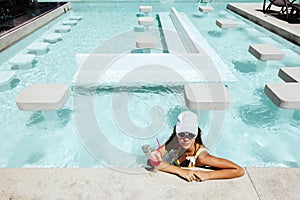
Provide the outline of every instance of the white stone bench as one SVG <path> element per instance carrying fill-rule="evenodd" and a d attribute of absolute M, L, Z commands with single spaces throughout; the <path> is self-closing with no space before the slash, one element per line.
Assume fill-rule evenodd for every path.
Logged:
<path fill-rule="evenodd" d="M 9 63 L 15 66 L 28 67 L 30 67 L 35 59 L 35 55 L 29 54 L 19 54 L 15 56 L 9 60 Z"/>
<path fill-rule="evenodd" d="M 68 17 L 70 18 L 68 19 L 73 20 L 81 20 L 82 18 L 82 16 L 72 15 Z"/>
<path fill-rule="evenodd" d="M 145 13 L 149 13 L 152 12 L 152 6 L 140 6 L 139 8 L 139 12 Z"/>
<path fill-rule="evenodd" d="M 228 109 L 231 101 L 231 98 L 229 93 L 226 88 L 223 84 L 215 83 L 201 83 L 199 84 L 189 84 L 184 86 L 184 94 L 185 102 L 186 106 L 194 110 L 223 110 Z"/>
<path fill-rule="evenodd" d="M 235 20 L 229 19 L 217 19 L 216 21 L 216 25 L 221 28 L 223 29 L 227 29 L 236 27 L 237 23 Z"/>
<path fill-rule="evenodd" d="M 210 6 L 200 6 L 198 7 L 199 11 L 206 13 L 215 11 L 214 10 L 214 8 Z"/>
<path fill-rule="evenodd" d="M 76 25 L 77 24 L 77 20 L 65 20 L 61 23 L 64 25 Z"/>
<path fill-rule="evenodd" d="M 31 85 L 26 88 L 18 95 L 16 99 L 16 103 L 19 109 L 25 111 L 42 111 L 57 110 L 64 106 L 68 99 L 70 95 L 70 90 L 68 85 L 64 84 L 34 84 L 36 85 Z"/>
<path fill-rule="evenodd" d="M 47 42 L 51 43 L 55 43 L 60 40 L 62 40 L 62 35 L 59 33 L 53 33 L 49 34 L 45 36 L 44 37 L 44 41 Z"/>
<path fill-rule="evenodd" d="M 252 44 L 251 46 L 250 44 L 248 51 L 254 56 L 258 59 L 263 61 L 272 60 L 282 60 L 284 56 L 284 52 L 273 45 L 271 44 Z"/>
<path fill-rule="evenodd" d="M 278 75 L 278 76 L 286 82 L 300 82 L 300 67 L 283 67 L 285 68 L 280 68 Z"/>
<path fill-rule="evenodd" d="M 138 20 L 138 25 L 145 26 L 149 26 L 153 25 L 154 21 L 153 17 L 139 17 Z"/>
<path fill-rule="evenodd" d="M 70 31 L 71 30 L 71 26 L 67 25 L 59 25 L 61 26 L 56 26 L 55 28 L 55 32 L 61 33 L 65 33 Z"/>
<path fill-rule="evenodd" d="M 42 42 L 37 42 L 35 43 L 34 43 L 28 46 L 27 49 L 30 53 L 35 53 L 33 54 L 41 55 L 46 53 L 49 45 L 51 44 Z"/>
<path fill-rule="evenodd" d="M 300 109 L 300 84 L 298 83 L 269 83 L 265 85 L 264 92 L 275 105 L 281 108 L 290 109 Z"/>
<path fill-rule="evenodd" d="M 157 42 L 157 37 L 155 35 L 145 34 L 139 34 L 141 35 L 137 35 L 136 42 L 136 47 L 139 48 L 147 49 L 156 48 Z"/>
<path fill-rule="evenodd" d="M 8 84 L 10 84 L 11 81 L 15 78 L 16 72 L 14 71 L 0 71 L 0 86 L 4 86 Z"/>

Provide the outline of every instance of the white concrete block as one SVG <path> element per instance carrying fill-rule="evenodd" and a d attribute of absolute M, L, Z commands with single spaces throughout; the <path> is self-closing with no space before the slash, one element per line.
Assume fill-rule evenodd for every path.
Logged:
<path fill-rule="evenodd" d="M 157 37 L 155 35 L 151 35 L 141 34 L 142 35 L 137 35 L 136 42 L 136 47 L 139 48 L 156 48 L 157 42 Z"/>
<path fill-rule="evenodd" d="M 285 68 L 280 68 L 278 75 L 278 76 L 286 82 L 299 82 L 300 84 L 300 67 L 283 67 Z"/>
<path fill-rule="evenodd" d="M 0 71 L 0 86 L 3 86 L 8 84 L 15 78 L 16 72 L 14 71 Z"/>
<path fill-rule="evenodd" d="M 35 55 L 29 54 L 19 54 L 15 56 L 9 60 L 9 63 L 16 66 L 20 66 L 31 65 L 35 58 Z"/>
<path fill-rule="evenodd" d="M 216 25 L 223 29 L 234 28 L 237 24 L 238 23 L 234 20 L 230 19 L 217 19 L 216 21 Z"/>
<path fill-rule="evenodd" d="M 214 10 L 214 8 L 210 6 L 200 6 L 198 7 L 199 11 L 207 13 L 208 12 L 213 12 Z"/>
<path fill-rule="evenodd" d="M 153 24 L 154 22 L 154 21 L 153 17 L 139 17 L 138 20 L 138 24 L 144 26 L 149 26 Z"/>
<path fill-rule="evenodd" d="M 60 40 L 62 40 L 62 35 L 58 33 L 52 33 L 50 34 L 49 34 L 45 36 L 44 35 L 44 40 L 45 42 L 54 43 Z"/>
<path fill-rule="evenodd" d="M 56 26 L 55 28 L 55 32 L 61 33 L 65 33 L 70 31 L 71 30 L 71 26 L 67 25 L 59 25 L 61 26 Z"/>
<path fill-rule="evenodd" d="M 184 94 L 185 102 L 186 106 L 194 110 L 223 110 L 228 109 L 231 101 L 231 98 L 229 93 L 226 88 L 223 84 L 215 83 L 202 83 L 200 84 L 189 84 L 184 86 Z"/>
<path fill-rule="evenodd" d="M 284 52 L 273 45 L 271 44 L 252 44 L 251 46 L 250 44 L 248 51 L 254 56 L 258 59 L 263 61 L 272 60 L 282 60 L 284 56 Z"/>
<path fill-rule="evenodd" d="M 298 83 L 269 83 L 265 85 L 264 91 L 265 93 L 276 106 L 287 109 L 300 109 L 300 84 Z"/>
<path fill-rule="evenodd" d="M 140 6 L 139 9 L 140 13 L 141 12 L 147 13 L 152 12 L 152 6 Z"/>
<path fill-rule="evenodd" d="M 28 46 L 27 49 L 30 52 L 34 53 L 38 55 L 45 54 L 47 52 L 48 46 L 51 44 L 42 42 L 37 42 L 35 43 L 34 43 Z"/>
<path fill-rule="evenodd" d="M 62 22 L 64 26 L 65 25 L 76 25 L 78 21 L 76 20 L 66 20 Z"/>
<path fill-rule="evenodd" d="M 26 88 L 18 95 L 16 99 L 16 103 L 19 109 L 25 111 L 30 111 L 51 110 L 57 110 L 64 106 L 68 99 L 70 95 L 70 90 L 68 85 L 64 84 L 34 84 L 36 85 L 31 85 Z"/>

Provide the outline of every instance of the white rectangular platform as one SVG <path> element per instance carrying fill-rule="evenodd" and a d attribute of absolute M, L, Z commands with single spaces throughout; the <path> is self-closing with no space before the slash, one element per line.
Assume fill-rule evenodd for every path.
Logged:
<path fill-rule="evenodd" d="M 142 26 L 149 26 L 153 25 L 154 22 L 154 18 L 152 17 L 139 17 L 138 20 L 138 24 Z"/>
<path fill-rule="evenodd" d="M 269 83 L 265 85 L 264 91 L 265 93 L 275 105 L 281 108 L 290 109 L 300 109 L 300 84 L 298 83 Z"/>
<path fill-rule="evenodd" d="M 19 109 L 25 111 L 36 111 L 53 110 L 57 110 L 64 106 L 64 105 L 67 101 L 70 95 L 70 90 L 68 85 L 64 84 L 34 84 L 36 85 L 31 85 L 26 88 L 18 95 L 16 99 L 16 103 Z"/>
<path fill-rule="evenodd" d="M 157 37 L 156 35 L 146 34 L 138 34 L 136 40 L 136 47 L 139 48 L 146 48 L 148 49 L 152 48 L 156 48 L 157 44 Z"/>
<path fill-rule="evenodd" d="M 221 28 L 223 29 L 227 29 L 236 27 L 237 23 L 235 20 L 231 19 L 217 19 L 216 21 L 216 25 Z"/>
<path fill-rule="evenodd" d="M 150 54 L 77 54 L 76 58 L 78 69 L 77 73 L 74 76 L 72 81 L 73 85 L 93 85 L 101 83 L 106 84 L 115 84 L 115 83 L 127 85 L 128 84 L 140 83 L 151 84 L 165 84 L 169 83 L 174 84 L 182 84 L 198 82 L 208 82 L 233 81 L 226 70 L 219 72 L 212 61 L 206 55 L 194 54 L 183 54 L 179 55 L 173 54 L 152 53 Z M 124 76 L 131 77 L 127 79 L 123 79 Z"/>
<path fill-rule="evenodd" d="M 200 84 L 189 84 L 184 86 L 184 95 L 186 106 L 194 110 L 224 110 L 229 108 L 231 100 L 230 94 L 229 93 L 224 85 L 219 83 L 202 83 Z"/>
<path fill-rule="evenodd" d="M 249 47 L 248 51 L 254 56 L 258 59 L 263 61 L 272 60 L 282 60 L 284 56 L 284 52 L 273 45 L 271 44 L 251 44 Z"/>
<path fill-rule="evenodd" d="M 280 68 L 278 75 L 278 76 L 286 82 L 300 82 L 300 67 L 283 67 L 285 68 Z"/>
<path fill-rule="evenodd" d="M 140 6 L 139 9 L 140 13 L 141 12 L 147 13 L 152 12 L 152 6 Z"/>
<path fill-rule="evenodd" d="M 204 12 L 204 13 L 213 12 L 214 10 L 214 8 L 210 6 L 198 6 L 199 11 Z"/>

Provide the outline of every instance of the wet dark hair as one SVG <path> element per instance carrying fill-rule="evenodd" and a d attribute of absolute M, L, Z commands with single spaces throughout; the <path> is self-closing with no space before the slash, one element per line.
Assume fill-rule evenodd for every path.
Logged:
<path fill-rule="evenodd" d="M 173 149 L 178 145 L 178 141 L 177 137 L 178 138 L 176 134 L 176 124 L 173 129 L 173 133 L 172 134 L 169 138 L 166 143 L 166 150 L 169 151 L 172 149 Z M 198 126 L 198 132 L 197 136 L 195 140 L 195 143 L 202 145 L 203 145 L 203 143 L 201 137 L 201 130 Z"/>

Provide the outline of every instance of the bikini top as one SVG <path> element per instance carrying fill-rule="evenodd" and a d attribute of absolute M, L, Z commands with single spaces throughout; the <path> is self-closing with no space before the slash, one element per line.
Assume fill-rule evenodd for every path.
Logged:
<path fill-rule="evenodd" d="M 202 148 L 198 149 L 194 156 L 187 156 L 185 161 L 184 159 L 184 161 L 180 163 L 179 158 L 175 161 L 174 160 L 174 165 L 178 166 L 179 167 L 187 167 L 192 168 L 190 167 L 195 167 L 196 161 L 198 157 L 201 153 L 206 151 L 207 153 L 207 149 L 204 147 L 200 147 Z"/>

